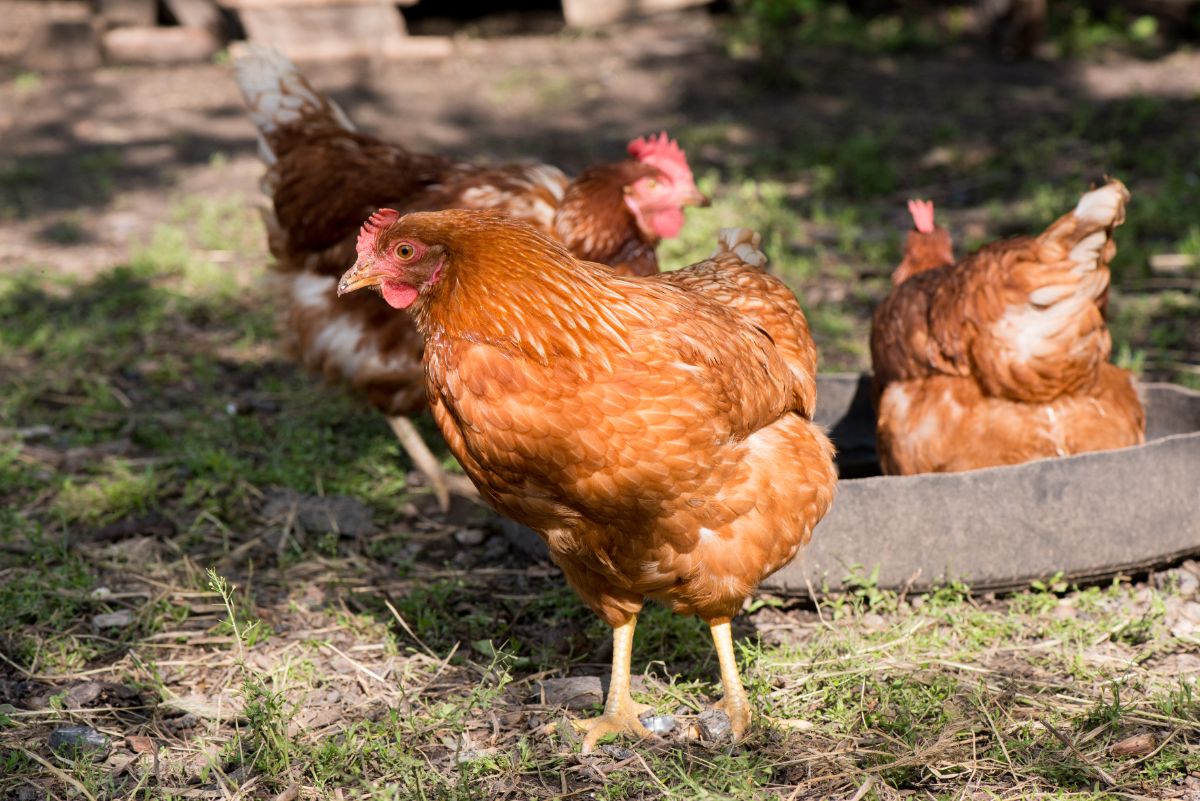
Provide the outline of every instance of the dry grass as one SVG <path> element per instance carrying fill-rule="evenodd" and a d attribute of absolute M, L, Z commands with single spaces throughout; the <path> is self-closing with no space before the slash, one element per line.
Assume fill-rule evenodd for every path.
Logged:
<path fill-rule="evenodd" d="M 11 703 L 0 714 L 6 772 L 0 790 L 17 799 L 30 786 L 51 797 L 124 798 L 789 798 L 1192 798 L 1200 788 L 1200 700 L 1193 695 L 1200 668 L 1200 643 L 1189 630 L 1190 599 L 1174 586 L 1187 571 L 1164 574 L 1158 583 L 1075 590 L 1050 586 L 1004 599 L 972 599 L 962 586 L 904 601 L 865 582 L 857 595 L 827 598 L 817 611 L 770 599 L 742 619 L 742 660 L 762 717 L 745 743 L 700 742 L 689 728 L 720 691 L 704 633 L 657 609 L 641 625 L 636 665 L 645 670 L 638 698 L 677 716 L 677 732 L 653 743 L 614 742 L 593 756 L 580 756 L 574 739 L 546 732 L 564 712 L 537 703 L 539 679 L 600 672 L 605 636 L 549 568 L 523 565 L 495 534 L 442 568 L 439 548 L 461 528 L 426 522 L 424 532 L 404 539 L 422 549 L 405 579 L 367 556 L 396 531 L 340 539 L 328 554 L 279 559 L 275 536 L 310 537 L 286 511 L 244 540 L 206 548 L 182 535 L 77 543 L 67 552 L 40 540 L 5 568 L 0 602 L 9 621 L 0 690 Z M 112 748 L 100 761 L 70 758 L 45 747 L 53 727 L 84 722 L 106 735 Z M 94 614 L 129 611 L 130 623 L 119 630 L 95 631 Z M 35 586 L 42 597 L 36 610 L 21 604 L 21 593 Z"/>

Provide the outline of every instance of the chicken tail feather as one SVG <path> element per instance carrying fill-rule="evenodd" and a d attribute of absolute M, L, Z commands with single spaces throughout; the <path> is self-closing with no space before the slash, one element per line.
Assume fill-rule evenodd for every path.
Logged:
<path fill-rule="evenodd" d="M 709 258 L 716 259 L 725 255 L 732 255 L 746 264 L 764 269 L 768 260 L 766 255 L 760 250 L 761 236 L 756 232 L 747 228 L 737 228 L 731 227 L 720 229 L 718 236 L 718 246 Z"/>
<path fill-rule="evenodd" d="M 1112 179 L 1102 186 L 1083 195 L 1073 210 L 1057 220 L 1038 238 L 1044 257 L 1050 260 L 1065 260 L 1071 263 L 1071 271 L 1078 276 L 1106 267 L 1116 250 L 1111 246 L 1112 230 L 1125 220 L 1125 205 L 1130 198 L 1130 193 L 1121 181 Z"/>
<path fill-rule="evenodd" d="M 335 102 L 315 89 L 284 54 L 273 48 L 255 44 L 241 44 L 234 47 L 234 66 L 236 79 L 259 135 L 260 154 L 266 163 L 273 164 L 279 156 L 271 142 L 283 127 L 302 121 L 315 121 L 350 131 L 356 130 L 352 122 Z"/>

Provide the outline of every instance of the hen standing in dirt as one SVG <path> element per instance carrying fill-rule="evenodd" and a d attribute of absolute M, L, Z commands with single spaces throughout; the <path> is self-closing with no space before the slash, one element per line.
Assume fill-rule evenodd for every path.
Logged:
<path fill-rule="evenodd" d="M 585 752 L 611 732 L 647 735 L 630 694 L 630 657 L 636 618 L 647 596 L 708 621 L 717 648 L 725 696 L 721 703 L 740 738 L 751 715 L 734 659 L 729 622 L 758 583 L 795 557 L 833 501 L 836 476 L 831 442 L 813 422 L 816 354 L 801 308 L 785 286 L 762 271 L 766 259 L 757 248 L 757 235 L 743 229 L 726 229 L 711 260 L 677 272 L 649 278 L 621 278 L 600 265 L 578 260 L 557 243 L 526 225 L 491 214 L 459 211 L 409 214 L 384 210 L 374 215 L 359 237 L 358 261 L 339 283 L 339 293 L 374 285 L 394 308 L 410 308 L 426 341 L 425 362 L 431 407 L 448 444 L 482 494 L 497 510 L 539 531 L 568 580 L 589 606 L 614 629 L 613 673 L 604 715 L 586 723 Z"/>
<path fill-rule="evenodd" d="M 290 308 L 285 322 L 306 365 L 331 379 L 352 385 L 383 413 L 418 468 L 428 477 L 443 509 L 449 501 L 446 475 L 407 417 L 426 407 L 421 366 L 422 339 L 407 316 L 395 314 L 369 293 L 337 303 L 335 281 L 353 260 L 355 233 L 371 212 L 382 205 L 394 205 L 407 211 L 452 208 L 490 209 L 521 219 L 562 242 L 577 255 L 627 274 L 652 274 L 658 271 L 655 249 L 661 238 L 677 236 L 684 221 L 683 207 L 708 202 L 697 189 L 683 151 L 664 134 L 631 141 L 628 160 L 588 168 L 572 182 L 557 168 L 542 164 L 484 167 L 417 152 L 359 133 L 335 102 L 316 91 L 285 57 L 271 49 L 249 46 L 236 59 L 237 79 L 259 132 L 260 152 L 268 166 L 262 189 L 273 200 L 273 211 L 265 213 L 269 245 L 279 271 L 290 283 Z"/>

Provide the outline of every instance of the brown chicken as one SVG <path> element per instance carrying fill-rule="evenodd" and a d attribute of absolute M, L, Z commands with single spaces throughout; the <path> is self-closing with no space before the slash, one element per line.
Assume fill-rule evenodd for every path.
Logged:
<path fill-rule="evenodd" d="M 340 281 L 339 293 L 376 285 L 391 306 L 410 309 L 426 341 L 427 386 L 434 417 L 466 472 L 493 508 L 539 532 L 570 583 L 595 613 L 614 628 L 613 674 L 603 716 L 582 723 L 585 752 L 610 732 L 647 736 L 630 693 L 630 655 L 636 619 L 646 597 L 660 600 L 680 614 L 697 614 L 709 624 L 718 651 L 726 710 L 738 737 L 745 732 L 751 713 L 734 661 L 729 622 L 758 583 L 792 559 L 832 503 L 836 479 L 831 442 L 812 421 L 816 354 L 803 313 L 791 291 L 765 272 L 755 233 L 726 228 L 711 259 L 683 270 L 649 278 L 619 277 L 600 265 L 576 259 L 564 247 L 527 225 L 487 213 L 460 211 L 408 214 L 383 209 L 362 229 L 356 264 Z"/>
<path fill-rule="evenodd" d="M 1103 313 L 1110 277 L 1108 266 L 1116 251 L 1111 231 L 1123 221 L 1128 191 L 1116 180 L 1084 195 L 1075 208 L 1038 235 L 991 243 L 956 265 L 931 266 L 910 251 L 898 271 L 908 269 L 912 275 L 898 284 L 875 312 L 871 336 L 880 460 L 886 474 L 958 471 L 1134 445 L 1144 442 L 1144 414 L 1130 373 L 1109 363 L 1111 341 Z"/>
<path fill-rule="evenodd" d="M 892 285 L 897 286 L 919 272 L 955 264 L 952 240 L 948 231 L 934 222 L 934 207 L 932 201 L 908 200 L 908 209 L 914 221 L 914 228 L 908 232 L 905 243 L 903 260 L 892 276 Z"/>
<path fill-rule="evenodd" d="M 312 369 L 361 391 L 383 413 L 418 468 L 427 476 L 443 510 L 449 501 L 448 478 L 407 417 L 426 408 L 421 362 L 423 340 L 407 316 L 395 314 L 368 292 L 341 303 L 336 301 L 335 281 L 353 260 L 355 236 L 363 221 L 382 204 L 409 211 L 454 208 L 492 209 L 518 218 L 559 239 L 579 257 L 603 263 L 622 273 L 649 274 L 658 272 L 655 248 L 660 239 L 678 235 L 684 220 L 683 206 L 708 202 L 696 187 L 684 153 L 665 133 L 629 143 L 630 159 L 588 168 L 572 182 L 556 167 L 543 164 L 480 166 L 409 150 L 360 133 L 333 101 L 315 90 L 285 57 L 270 48 L 247 46 L 236 60 L 236 75 L 259 134 L 260 152 L 269 167 L 262 186 L 274 205 L 264 216 L 277 271 L 290 284 L 285 322 L 299 356 Z"/>

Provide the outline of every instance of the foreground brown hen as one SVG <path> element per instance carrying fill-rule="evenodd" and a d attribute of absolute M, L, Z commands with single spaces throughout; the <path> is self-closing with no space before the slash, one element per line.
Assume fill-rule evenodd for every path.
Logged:
<path fill-rule="evenodd" d="M 589 606 L 614 629 L 613 673 L 604 715 L 586 723 L 585 751 L 608 733 L 646 734 L 629 691 L 631 646 L 637 616 L 647 596 L 708 621 L 717 647 L 725 696 L 722 702 L 738 737 L 746 730 L 751 714 L 735 665 L 729 622 L 758 583 L 791 560 L 831 505 L 836 479 L 831 441 L 812 422 L 816 353 L 802 312 L 788 288 L 765 273 L 755 233 L 727 228 L 711 259 L 677 272 L 649 278 L 622 278 L 601 266 L 574 258 L 564 247 L 524 224 L 486 213 L 455 211 L 406 215 L 386 209 L 375 215 L 360 235 L 357 264 L 340 280 L 339 293 L 376 285 L 391 306 L 410 309 L 426 339 L 425 366 L 432 411 L 452 451 L 492 507 L 539 532 L 568 580 Z"/>
<path fill-rule="evenodd" d="M 655 248 L 660 239 L 677 235 L 683 223 L 683 206 L 708 202 L 697 189 L 683 151 L 664 134 L 631 141 L 629 159 L 590 167 L 571 182 L 559 169 L 545 164 L 482 166 L 417 152 L 358 132 L 337 104 L 314 89 L 284 56 L 268 48 L 247 46 L 236 59 L 237 79 L 259 133 L 260 151 L 269 167 L 262 186 L 272 200 L 272 210 L 265 215 L 269 243 L 279 273 L 291 285 L 286 323 L 294 347 L 308 367 L 360 391 L 385 415 L 418 468 L 427 475 L 443 509 L 448 505 L 447 477 L 407 417 L 426 408 L 421 363 L 423 341 L 407 315 L 395 315 L 376 297 L 366 293 L 339 303 L 335 294 L 335 281 L 352 261 L 357 229 L 377 207 L 388 204 L 407 211 L 452 208 L 492 209 L 523 220 L 561 241 L 577 255 L 632 275 L 658 272 Z"/>
<path fill-rule="evenodd" d="M 1083 195 L 1077 206 L 1036 237 L 1024 237 L 992 243 L 957 264 L 948 264 L 949 238 L 942 229 L 945 247 L 913 249 L 913 233 L 901 268 L 906 274 L 875 312 L 871 335 L 880 458 L 885 472 L 903 474 L 965 470 L 1139 444 L 1144 440 L 1144 414 L 1129 373 L 1109 363 L 1111 340 L 1103 315 L 1110 278 L 1108 266 L 1115 253 L 1112 230 L 1123 221 L 1128 192 L 1118 180 Z M 914 214 L 918 228 L 934 232 L 931 207 Z"/>

